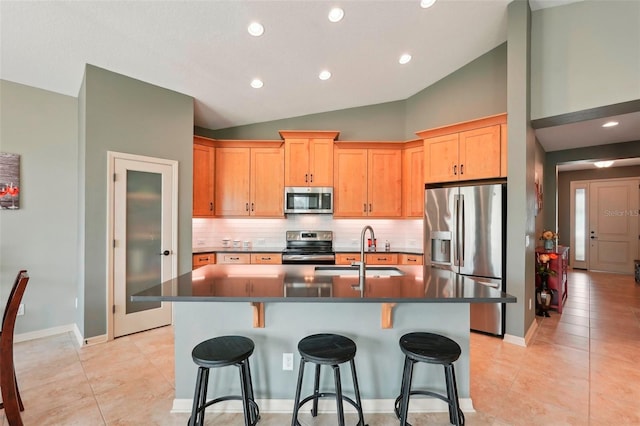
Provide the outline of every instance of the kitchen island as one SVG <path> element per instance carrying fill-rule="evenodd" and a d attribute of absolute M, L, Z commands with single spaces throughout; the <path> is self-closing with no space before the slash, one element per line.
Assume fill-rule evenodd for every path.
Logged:
<path fill-rule="evenodd" d="M 174 301 L 174 308 L 176 389 L 174 411 L 190 411 L 197 368 L 191 359 L 191 350 L 199 342 L 216 336 L 232 334 L 244 335 L 255 341 L 256 349 L 250 361 L 256 395 L 262 412 L 292 411 L 298 364 L 297 342 L 308 334 L 327 332 L 343 334 L 354 340 L 358 347 L 356 362 L 365 414 L 369 412 L 391 412 L 400 387 L 403 359 L 398 343 L 400 336 L 411 331 L 430 331 L 445 335 L 455 340 L 462 348 L 462 355 L 455 365 L 461 405 L 464 410 L 473 410 L 469 389 L 469 303 L 514 303 L 516 298 L 470 279 L 447 271 L 420 266 L 368 269 L 364 288 L 358 288 L 358 277 L 351 268 L 327 267 L 308 265 L 208 265 L 132 296 L 132 301 Z M 415 386 L 428 386 L 444 391 L 444 379 L 441 367 L 422 365 L 416 367 Z M 210 387 L 215 392 L 239 392 L 235 368 L 214 372 Z M 439 400 L 416 398 L 411 404 L 411 411 L 446 410 L 446 406 Z M 282 370 L 283 353 L 294 353 L 294 370 Z M 333 380 L 328 375 L 322 378 L 322 384 L 330 384 Z M 344 390 L 349 393 L 352 383 L 345 379 Z M 230 409 L 241 409 L 232 404 Z"/>

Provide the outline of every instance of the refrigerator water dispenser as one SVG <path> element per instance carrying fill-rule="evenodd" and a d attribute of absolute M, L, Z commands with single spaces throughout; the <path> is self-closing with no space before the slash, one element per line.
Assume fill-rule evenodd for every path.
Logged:
<path fill-rule="evenodd" d="M 431 263 L 451 265 L 451 242 L 452 234 L 451 232 L 433 231 L 430 234 Z"/>

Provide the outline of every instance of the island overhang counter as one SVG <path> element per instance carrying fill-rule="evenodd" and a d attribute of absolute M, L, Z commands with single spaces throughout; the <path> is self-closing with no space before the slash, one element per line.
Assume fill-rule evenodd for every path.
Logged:
<path fill-rule="evenodd" d="M 326 332 L 342 334 L 354 340 L 357 345 L 356 363 L 365 412 L 393 412 L 393 401 L 399 393 L 404 358 L 397 341 L 403 334 L 414 331 L 427 331 L 442 334 L 455 340 L 462 347 L 462 355 L 455 365 L 461 405 L 467 412 L 473 409 L 469 389 L 470 370 L 469 365 L 469 303 L 514 303 L 516 298 L 472 279 L 444 270 L 421 266 L 398 266 L 392 269 L 403 274 L 389 276 L 388 268 L 368 270 L 364 288 L 358 287 L 358 276 L 348 269 L 328 274 L 311 265 L 207 265 L 131 296 L 132 301 L 185 302 L 174 303 L 175 389 L 174 411 L 190 411 L 197 369 L 191 358 L 191 349 L 203 340 L 222 335 L 243 335 L 255 341 L 256 349 L 250 360 L 256 396 L 262 412 L 292 411 L 299 358 L 297 342 L 307 335 Z M 444 375 L 440 366 L 421 365 L 416 367 L 414 385 L 444 391 Z M 209 394 L 239 392 L 235 369 L 223 369 L 212 374 Z M 411 404 L 411 411 L 447 410 L 440 400 L 416 398 Z M 294 370 L 283 370 L 283 356 L 287 353 L 294 353 Z M 331 386 L 332 379 L 328 373 L 321 381 L 321 385 Z M 347 380 L 343 385 L 345 392 L 350 392 L 352 384 Z M 219 408 L 234 411 L 241 409 L 232 405 Z"/>

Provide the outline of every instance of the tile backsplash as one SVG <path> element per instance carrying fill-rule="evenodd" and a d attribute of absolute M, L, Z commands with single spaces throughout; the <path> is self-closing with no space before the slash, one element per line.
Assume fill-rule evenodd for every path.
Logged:
<path fill-rule="evenodd" d="M 392 249 L 395 247 L 423 249 L 423 221 L 419 219 L 398 220 L 384 219 L 336 219 L 328 215 L 291 215 L 284 219 L 193 219 L 192 228 L 192 244 L 194 248 L 201 247 L 220 247 L 224 238 L 243 241 L 248 240 L 253 247 L 285 248 L 285 231 L 290 230 L 330 230 L 334 232 L 334 247 L 342 249 L 349 248 L 359 249 L 359 241 L 362 227 L 369 224 L 374 230 L 379 247 L 389 240 Z"/>

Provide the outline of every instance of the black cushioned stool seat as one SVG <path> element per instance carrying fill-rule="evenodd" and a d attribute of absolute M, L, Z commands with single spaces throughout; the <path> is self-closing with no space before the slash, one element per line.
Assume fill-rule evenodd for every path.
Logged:
<path fill-rule="evenodd" d="M 449 418 L 451 423 L 457 425 L 464 425 L 464 416 L 459 407 L 457 388 L 453 363 L 461 356 L 461 348 L 456 342 L 444 336 L 432 333 L 422 332 L 414 332 L 403 335 L 399 341 L 400 348 L 405 355 L 403 375 L 400 394 L 395 402 L 395 411 L 400 421 L 401 426 L 409 425 L 407 421 L 410 395 L 421 395 L 439 398 L 449 404 Z M 446 396 L 427 390 L 411 390 L 411 386 L 414 363 L 420 362 L 444 365 L 447 394 Z"/>
<path fill-rule="evenodd" d="M 249 363 L 249 358 L 254 350 L 254 344 L 251 339 L 241 336 L 221 336 L 204 341 L 195 346 L 192 352 L 193 362 L 199 366 L 191 416 L 189 420 L 189 426 L 204 425 L 205 408 L 219 402 L 231 400 L 242 400 L 245 426 L 253 426 L 259 421 L 259 410 L 255 402 Z M 222 367 L 227 366 L 238 366 L 240 375 L 241 395 L 229 395 L 219 397 L 207 402 L 207 393 L 209 373 L 209 369 Z"/>
<path fill-rule="evenodd" d="M 298 348 L 301 358 L 291 426 L 299 426 L 298 417 L 299 408 L 309 401 L 313 400 L 313 406 L 311 412 L 313 417 L 317 416 L 318 399 L 325 397 L 335 397 L 337 406 L 338 422 L 339 426 L 345 426 L 343 400 L 357 409 L 358 417 L 358 426 L 365 426 L 360 395 L 357 378 L 354 359 L 356 352 L 356 343 L 344 336 L 333 334 L 315 334 L 304 338 L 298 343 Z M 355 395 L 355 400 L 343 395 L 340 374 L 339 365 L 349 361 L 351 369 Z M 315 371 L 314 392 L 300 401 L 304 370 L 306 362 L 316 364 Z M 319 387 L 320 369 L 322 365 L 328 365 L 332 367 L 334 374 L 335 392 L 320 392 Z"/>

